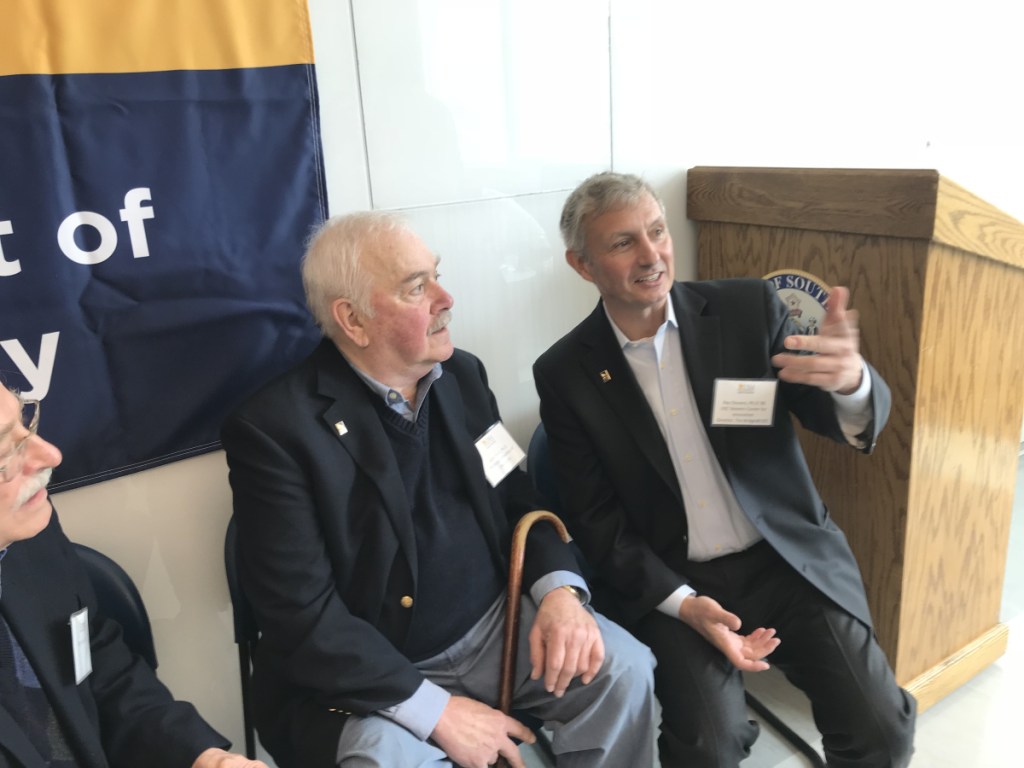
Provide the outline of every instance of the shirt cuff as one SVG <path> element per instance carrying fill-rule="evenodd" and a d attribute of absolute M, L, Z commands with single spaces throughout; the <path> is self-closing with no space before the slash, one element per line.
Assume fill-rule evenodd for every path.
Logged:
<path fill-rule="evenodd" d="M 838 407 L 854 410 L 861 410 L 867 405 L 871 390 L 871 379 L 870 372 L 865 361 L 862 358 L 862 379 L 858 388 L 853 392 L 845 395 L 834 391 L 832 395 L 835 399 Z"/>
<path fill-rule="evenodd" d="M 862 378 L 860 386 L 852 393 L 845 395 L 835 392 L 831 393 L 835 405 L 836 415 L 840 428 L 849 444 L 862 449 L 866 443 L 861 437 L 871 422 L 873 415 L 871 404 L 871 376 L 866 363 L 862 359 Z"/>
<path fill-rule="evenodd" d="M 434 683 L 425 679 L 415 693 L 408 699 L 398 704 L 378 711 L 377 714 L 389 719 L 404 727 L 423 741 L 427 740 L 435 728 L 439 719 L 451 696 L 448 692 Z"/>
<path fill-rule="evenodd" d="M 683 585 L 678 588 L 657 606 L 658 611 L 677 619 L 679 619 L 679 609 L 684 599 L 692 595 L 696 595 L 696 591 L 688 585 Z"/>
<path fill-rule="evenodd" d="M 588 604 L 590 600 L 590 592 L 581 576 L 573 572 L 560 570 L 552 572 L 538 579 L 530 588 L 530 594 L 535 604 L 539 606 L 542 599 L 548 592 L 563 586 L 573 586 L 584 596 L 583 603 Z"/>

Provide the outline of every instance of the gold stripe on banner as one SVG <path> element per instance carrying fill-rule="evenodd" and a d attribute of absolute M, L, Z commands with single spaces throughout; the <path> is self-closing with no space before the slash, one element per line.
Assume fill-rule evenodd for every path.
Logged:
<path fill-rule="evenodd" d="M 306 0 L 3 0 L 0 28 L 0 75 L 147 72 L 178 70 L 213 70 L 313 63 L 313 50 Z"/>

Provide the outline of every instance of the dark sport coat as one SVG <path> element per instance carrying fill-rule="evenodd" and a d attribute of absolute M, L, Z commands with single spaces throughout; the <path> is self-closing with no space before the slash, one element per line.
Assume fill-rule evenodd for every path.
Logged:
<path fill-rule="evenodd" d="M 403 652 L 417 593 L 418 561 L 431 555 L 417 550 L 408 500 L 395 456 L 378 414 L 373 394 L 330 341 L 325 340 L 303 363 L 264 387 L 226 420 L 222 435 L 230 469 L 244 583 L 262 633 L 255 660 L 254 683 L 257 727 L 263 742 L 282 766 L 334 765 L 338 738 L 347 713 L 367 714 L 409 699 L 424 679 Z M 448 429 L 456 445 L 455 464 L 462 468 L 475 516 L 465 524 L 480 526 L 492 557 L 506 573 L 512 524 L 538 504 L 527 476 L 516 469 L 494 489 L 488 484 L 474 441 L 501 418 L 481 363 L 471 354 L 457 349 L 430 390 L 430 429 Z M 542 575 L 557 570 L 578 571 L 572 552 L 549 526 L 536 526 L 531 533 L 523 579 L 525 589 Z"/>
<path fill-rule="evenodd" d="M 617 341 L 600 301 L 594 312 L 535 361 L 534 374 L 568 525 L 617 609 L 612 615 L 628 625 L 651 610 L 687 580 L 687 523 L 680 490 L 669 453 L 655 419 Z M 807 429 L 844 443 L 831 395 L 816 388 L 780 382 L 771 427 L 712 427 L 710 423 L 714 383 L 717 378 L 776 378 L 769 358 L 783 350 L 783 339 L 796 331 L 770 283 L 756 278 L 676 283 L 671 290 L 685 365 L 703 424 L 716 456 L 745 514 L 770 545 L 814 586 L 858 619 L 870 625 L 870 616 L 860 573 L 843 532 L 834 524 L 813 483 L 789 414 L 794 414 Z M 873 420 L 860 437 L 870 453 L 890 410 L 890 393 L 883 379 L 871 367 Z"/>
<path fill-rule="evenodd" d="M 202 751 L 211 747 L 229 748 L 229 743 L 203 720 L 190 703 L 175 701 L 144 660 L 132 654 L 122 640 L 119 624 L 101 615 L 87 574 L 63 532 L 55 511 L 46 529 L 31 539 L 11 543 L 0 565 L 0 609 L 40 681 L 78 761 L 83 768 L 126 768 L 143 765 L 161 768 L 189 768 Z M 5 708 L 0 707 L 0 766 L 44 767 L 39 755 Z M 75 681 L 69 616 L 83 607 L 88 607 L 92 673 L 79 685 Z"/>

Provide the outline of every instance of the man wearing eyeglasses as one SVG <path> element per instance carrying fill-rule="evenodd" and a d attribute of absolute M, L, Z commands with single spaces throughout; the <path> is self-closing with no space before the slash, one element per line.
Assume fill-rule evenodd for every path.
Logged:
<path fill-rule="evenodd" d="M 61 462 L 61 451 L 37 435 L 41 409 L 39 401 L 21 399 L 5 386 L 0 386 L 0 645 L 0 765 L 59 768 L 147 765 L 171 768 L 266 768 L 264 763 L 226 752 L 227 741 L 212 729 L 188 702 L 176 702 L 144 661 L 127 650 L 116 623 L 99 614 L 89 580 L 53 512 L 46 488 L 52 469 Z M 79 653 L 72 652 L 75 641 L 80 641 Z"/>

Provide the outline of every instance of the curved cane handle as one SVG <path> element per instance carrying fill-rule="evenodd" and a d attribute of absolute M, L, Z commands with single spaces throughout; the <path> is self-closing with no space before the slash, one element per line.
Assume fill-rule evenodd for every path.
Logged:
<path fill-rule="evenodd" d="M 537 510 L 524 515 L 517 524 L 513 533 L 509 569 L 504 640 L 500 674 L 499 708 L 507 716 L 511 710 L 512 688 L 518 642 L 519 610 L 522 582 L 522 570 L 527 536 L 533 524 L 543 519 L 554 525 L 563 541 L 567 543 L 572 540 L 564 524 L 558 516 L 548 510 Z M 508 768 L 508 763 L 503 757 L 499 757 L 495 768 Z"/>
<path fill-rule="evenodd" d="M 523 561 L 527 536 L 533 524 L 542 520 L 549 522 L 554 525 L 563 541 L 567 543 L 572 540 L 564 524 L 558 516 L 548 510 L 537 510 L 527 514 L 520 519 L 513 533 L 510 559 L 504 641 L 500 677 L 499 708 L 505 714 L 509 714 L 511 708 L 512 686 L 518 641 L 519 607 L 521 594 Z"/>

